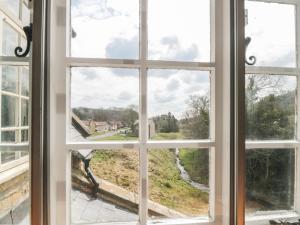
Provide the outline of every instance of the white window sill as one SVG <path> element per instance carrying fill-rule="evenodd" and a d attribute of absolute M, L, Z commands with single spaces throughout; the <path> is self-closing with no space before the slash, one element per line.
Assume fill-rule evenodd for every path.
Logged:
<path fill-rule="evenodd" d="M 26 161 L 21 163 L 22 164 L 17 164 L 17 165 L 6 170 L 2 172 L 0 172 L 0 184 L 1 184 L 7 181 L 12 179 L 17 176 L 29 170 L 29 164 L 27 163 L 28 161 L 28 156 L 27 158 L 26 156 L 27 160 L 23 160 Z"/>
<path fill-rule="evenodd" d="M 300 217 L 300 214 L 299 214 L 294 211 L 284 211 L 284 210 L 282 211 L 264 212 L 256 213 L 256 215 L 250 216 L 246 216 L 246 224 L 249 225 L 264 225 L 269 224 L 269 221 L 272 220 L 289 220 L 287 221 L 293 220 L 297 221 Z"/>
<path fill-rule="evenodd" d="M 199 224 L 203 225 L 208 224 L 212 224 L 212 221 L 207 217 L 199 217 L 197 218 L 171 219 L 156 219 L 150 220 L 149 218 L 147 225 L 194 225 Z M 92 223 L 88 225 L 139 225 L 139 222 L 106 222 L 108 223 L 102 222 L 104 223 Z M 80 223 L 76 223 L 76 224 L 77 225 L 81 224 Z M 71 224 L 74 225 L 76 225 L 75 224 Z"/>

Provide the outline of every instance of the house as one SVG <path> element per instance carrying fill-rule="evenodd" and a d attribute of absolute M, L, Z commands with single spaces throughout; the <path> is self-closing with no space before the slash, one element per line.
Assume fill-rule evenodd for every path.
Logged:
<path fill-rule="evenodd" d="M 96 121 L 95 124 L 95 128 L 97 132 L 105 131 L 109 131 L 111 126 L 110 125 L 108 122 L 102 121 Z"/>

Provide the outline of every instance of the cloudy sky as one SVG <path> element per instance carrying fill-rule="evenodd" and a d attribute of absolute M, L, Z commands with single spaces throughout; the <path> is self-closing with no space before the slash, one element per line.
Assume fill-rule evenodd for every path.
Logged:
<path fill-rule="evenodd" d="M 72 26 L 78 35 L 72 41 L 71 48 L 72 56 L 83 57 L 134 59 L 138 59 L 139 51 L 139 0 L 72 0 Z M 155 60 L 198 61 L 209 61 L 210 55 L 210 29 L 209 0 L 149 0 L 148 25 L 149 29 L 148 58 Z M 275 66 L 290 67 L 295 66 L 295 23 L 293 6 L 264 3 L 247 2 L 246 7 L 248 11 L 248 22 L 246 28 L 246 35 L 252 38 L 247 52 L 248 56 L 253 55 L 257 56 L 257 65 L 264 66 Z M 73 68 L 72 73 L 72 108 L 81 106 L 95 108 L 125 107 L 129 105 L 138 105 L 139 99 L 139 75 L 137 70 L 127 69 L 87 68 Z M 148 74 L 149 114 L 151 116 L 162 114 L 170 111 L 180 118 L 185 110 L 186 101 L 190 95 L 209 95 L 209 72 L 200 71 L 150 70 Z"/>

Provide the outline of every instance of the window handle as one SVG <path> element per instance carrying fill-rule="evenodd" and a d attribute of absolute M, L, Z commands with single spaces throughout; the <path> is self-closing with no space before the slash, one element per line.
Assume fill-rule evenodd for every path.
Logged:
<path fill-rule="evenodd" d="M 245 63 L 248 65 L 254 65 L 256 62 L 256 57 L 254 56 L 249 56 L 249 58 L 247 58 L 246 53 L 247 53 L 247 49 L 251 41 L 251 37 L 246 37 L 245 42 Z"/>
<path fill-rule="evenodd" d="M 27 41 L 27 45 L 25 50 L 22 54 L 23 48 L 19 46 L 15 48 L 15 51 L 14 52 L 17 57 L 26 57 L 28 54 L 29 53 L 32 40 L 32 23 L 29 24 L 31 25 L 23 27 L 23 30 L 26 36 Z"/>

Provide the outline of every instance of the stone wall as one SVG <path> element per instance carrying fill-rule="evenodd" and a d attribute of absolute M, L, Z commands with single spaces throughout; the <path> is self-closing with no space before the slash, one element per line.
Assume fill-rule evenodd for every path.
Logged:
<path fill-rule="evenodd" d="M 29 197 L 29 191 L 30 193 L 29 184 L 29 172 L 28 170 L 12 178 L 5 182 L 0 184 L 0 218 L 1 218 L 7 214 L 12 210 L 13 210 L 27 198 Z"/>

